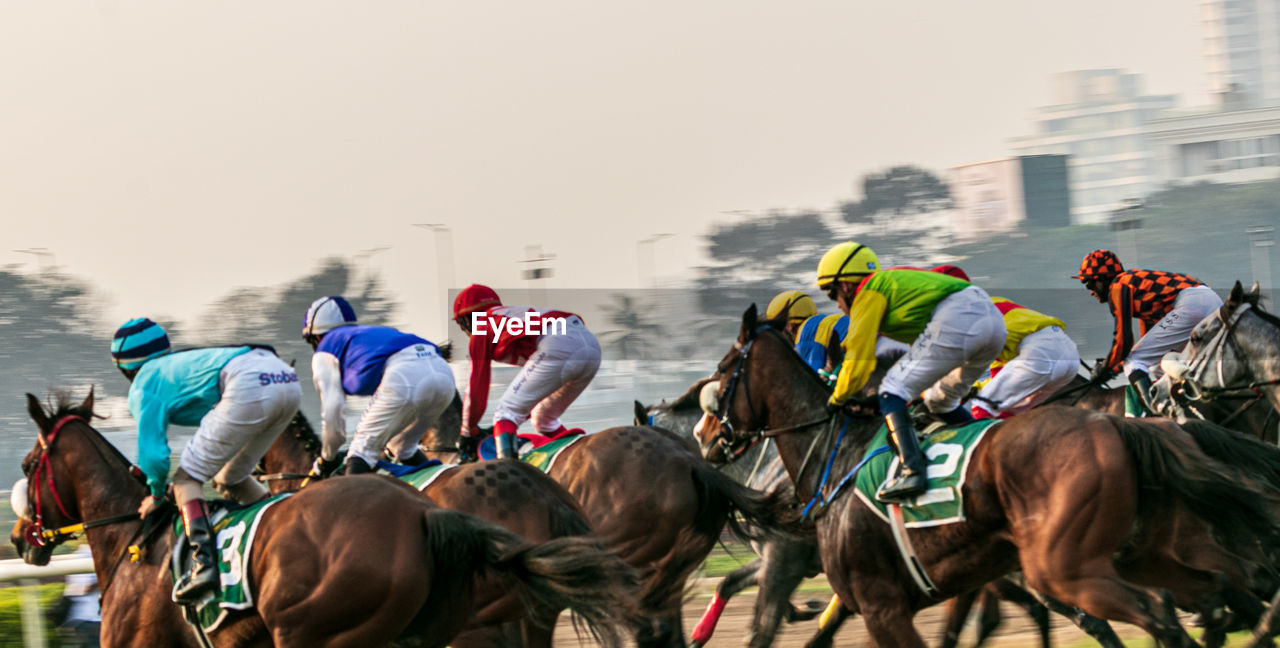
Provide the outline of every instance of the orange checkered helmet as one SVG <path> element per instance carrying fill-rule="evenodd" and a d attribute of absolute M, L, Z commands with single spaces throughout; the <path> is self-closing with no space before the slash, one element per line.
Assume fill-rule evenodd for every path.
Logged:
<path fill-rule="evenodd" d="M 1071 277 L 1082 280 L 1088 280 L 1114 277 L 1121 273 L 1124 269 L 1119 259 L 1113 252 L 1103 249 L 1099 249 L 1091 252 L 1084 257 L 1081 263 L 1079 274 Z"/>

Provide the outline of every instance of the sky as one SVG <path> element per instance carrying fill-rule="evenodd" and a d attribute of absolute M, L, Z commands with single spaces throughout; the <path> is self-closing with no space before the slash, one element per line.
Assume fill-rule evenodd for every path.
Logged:
<path fill-rule="evenodd" d="M 1112 66 L 1144 74 L 1148 93 L 1180 95 L 1182 107 L 1208 103 L 1197 0 L 1076 0 L 1070 4 L 1005 0 L 891 2 L 715 0 L 401 1 L 157 2 L 159 1 L 0 2 L 0 218 L 4 224 L 0 263 L 37 268 L 37 257 L 16 250 L 47 247 L 59 269 L 92 280 L 106 295 L 112 322 L 143 314 L 193 320 L 211 302 L 240 286 L 271 286 L 304 275 L 327 256 L 343 256 L 384 275 L 403 308 L 401 324 L 427 335 L 443 333 L 435 234 L 412 223 L 443 223 L 451 229 L 454 285 L 522 286 L 519 274 L 528 244 L 555 255 L 549 288 L 634 288 L 642 281 L 637 254 L 651 253 L 660 280 L 687 278 L 702 260 L 698 236 L 735 213 L 831 207 L 855 197 L 859 175 L 901 162 L 935 168 L 1006 155 L 1006 139 L 1032 132 L 1032 109 L 1049 101 L 1051 73 Z M 661 232 L 676 236 L 638 245 Z"/>

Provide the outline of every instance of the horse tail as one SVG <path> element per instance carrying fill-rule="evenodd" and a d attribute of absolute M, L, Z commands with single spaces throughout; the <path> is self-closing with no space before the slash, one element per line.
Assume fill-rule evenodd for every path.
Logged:
<path fill-rule="evenodd" d="M 1138 507 L 1153 510 L 1142 501 L 1151 501 L 1152 494 L 1163 494 L 1161 499 L 1177 501 L 1215 530 L 1231 546 L 1247 546 L 1258 540 L 1265 546 L 1274 546 L 1280 539 L 1280 530 L 1268 504 L 1268 496 L 1251 485 L 1241 472 L 1212 458 L 1178 443 L 1172 435 L 1154 425 L 1120 417 L 1110 417 L 1124 446 L 1137 465 L 1140 497 Z"/>
<path fill-rule="evenodd" d="M 469 515 L 444 509 L 432 509 L 425 514 L 424 524 L 428 538 L 428 547 L 437 578 L 447 582 L 470 583 L 478 573 L 487 571 L 518 586 L 517 591 L 527 610 L 572 610 L 575 628 L 585 627 L 602 646 L 620 647 L 619 625 L 634 619 L 635 572 L 593 538 L 580 536 L 556 538 L 533 546 L 518 536 L 494 524 Z"/>
<path fill-rule="evenodd" d="M 702 461 L 697 461 L 693 468 L 693 479 L 699 495 L 699 520 L 710 522 L 726 518 L 731 530 L 741 538 L 752 540 L 768 535 L 797 536 L 812 532 L 801 527 L 792 492 L 784 488 L 774 488 L 764 493 L 741 484 Z"/>
<path fill-rule="evenodd" d="M 1213 423 L 1197 419 L 1191 419 L 1178 425 L 1193 437 L 1200 448 L 1205 454 L 1227 465 L 1240 470 L 1275 488 L 1280 489 L 1280 448 L 1248 435 L 1242 434 Z"/>

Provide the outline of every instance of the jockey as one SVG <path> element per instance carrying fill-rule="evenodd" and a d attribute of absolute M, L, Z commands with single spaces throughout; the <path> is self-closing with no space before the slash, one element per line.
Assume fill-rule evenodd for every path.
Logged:
<path fill-rule="evenodd" d="M 247 346 L 212 347 L 171 352 L 169 339 L 161 326 L 143 317 L 128 321 L 116 331 L 110 350 L 115 364 L 131 382 L 127 404 L 138 425 L 138 461 L 151 492 L 138 509 L 143 518 L 157 507 L 157 501 L 164 497 L 169 466 L 168 424 L 199 427 L 183 450 L 173 480 L 174 499 L 182 514 L 185 533 L 192 547 L 192 571 L 182 575 L 172 594 L 181 603 L 198 601 L 204 593 L 220 588 L 215 540 L 201 486 L 211 480 L 220 493 L 244 503 L 254 502 L 268 493 L 251 475 L 252 470 L 298 410 L 301 394 L 297 373 L 269 350 Z"/>
<path fill-rule="evenodd" d="M 1165 353 L 1182 347 L 1187 341 L 1194 326 L 1223 305 L 1222 299 L 1207 286 L 1192 276 L 1169 272 L 1140 269 L 1124 270 L 1118 258 L 1110 250 L 1100 249 L 1091 252 L 1083 258 L 1079 274 L 1072 277 L 1079 279 L 1099 302 L 1108 304 L 1115 320 L 1114 338 L 1108 356 L 1093 369 L 1092 378 L 1103 383 L 1122 368 L 1129 382 L 1134 385 L 1145 406 L 1153 412 L 1150 401 L 1151 379 L 1150 374 Z M 1139 319 L 1139 340 L 1134 344 L 1130 323 L 1131 318 Z"/>
<path fill-rule="evenodd" d="M 304 316 L 303 337 L 313 347 L 312 371 L 322 410 L 322 451 L 313 470 L 313 474 L 327 474 L 335 468 L 339 448 L 345 440 L 346 425 L 344 409 L 346 395 L 370 396 L 347 454 L 346 471 L 348 475 L 372 472 L 384 450 L 389 446 L 397 462 L 407 465 L 420 465 L 428 459 L 417 446 L 426 430 L 450 404 L 456 391 L 451 369 L 434 344 L 417 336 L 388 327 L 359 325 L 353 307 L 341 296 L 321 297 L 312 303 Z"/>
<path fill-rule="evenodd" d="M 798 290 L 788 290 L 780 293 L 773 298 L 766 309 L 765 319 L 772 320 L 779 319 L 785 315 L 787 319 L 785 327 L 786 334 L 790 337 L 797 337 L 797 332 L 801 325 L 809 318 L 817 315 L 816 303 L 809 296 Z"/>
<path fill-rule="evenodd" d="M 889 369 L 880 386 L 879 402 L 899 457 L 899 472 L 877 495 L 881 501 L 899 501 L 922 493 L 926 488 L 926 462 L 907 411 L 907 402 L 924 391 L 925 406 L 945 422 L 958 424 L 971 418 L 959 402 L 970 386 L 999 354 L 1006 334 L 1002 316 L 983 289 L 955 277 L 919 270 L 881 270 L 876 254 L 865 246 L 851 241 L 837 244 L 823 256 L 818 266 L 818 284 L 850 317 L 850 329 L 844 343 L 846 357 L 828 406 L 845 407 L 864 386 L 876 365 L 875 352 L 877 333 L 910 345 L 912 350 Z"/>
<path fill-rule="evenodd" d="M 848 316 L 840 313 L 830 315 L 815 315 L 805 320 L 795 335 L 795 349 L 805 362 L 831 384 L 835 382 L 840 370 L 844 354 L 839 354 L 835 357 L 829 357 L 833 342 L 838 345 L 842 343 L 847 333 L 849 322 Z M 890 366 L 909 350 L 909 345 L 880 335 L 877 339 L 875 352 L 878 364 L 885 366 Z"/>
<path fill-rule="evenodd" d="M 1076 344 L 1065 334 L 1065 324 L 1059 319 L 1038 312 L 1001 297 L 991 297 L 1003 317 L 1007 333 L 1005 344 L 990 368 L 991 378 L 982 384 L 977 398 L 982 404 L 971 407 L 974 418 L 1005 418 L 1034 407 L 1068 384 L 1077 372 L 1079 356 Z M 969 281 L 968 274 L 954 265 L 941 265 L 930 270 Z"/>
<path fill-rule="evenodd" d="M 470 376 L 464 400 L 462 428 L 458 444 L 459 455 L 463 460 L 477 456 L 479 422 L 487 406 L 492 360 L 522 367 L 501 398 L 494 414 L 494 435 L 498 458 L 516 458 L 515 437 L 519 425 L 530 418 L 539 434 L 555 437 L 570 433 L 560 421 L 560 416 L 585 389 L 597 372 L 601 361 L 600 345 L 577 315 L 565 311 L 503 306 L 496 293 L 487 286 L 473 284 L 461 291 L 454 301 L 453 312 L 456 323 L 469 335 Z"/>

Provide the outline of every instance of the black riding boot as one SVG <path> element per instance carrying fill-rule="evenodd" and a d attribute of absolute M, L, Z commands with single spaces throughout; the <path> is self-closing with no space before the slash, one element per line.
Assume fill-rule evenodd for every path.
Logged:
<path fill-rule="evenodd" d="M 200 601 L 206 594 L 215 593 L 220 590 L 220 577 L 217 567 L 215 537 L 208 518 L 208 509 L 203 499 L 196 499 L 185 503 L 182 511 L 185 533 L 190 544 L 191 556 L 191 571 L 181 577 L 173 590 L 174 599 L 181 604 L 191 604 Z"/>
<path fill-rule="evenodd" d="M 415 449 L 414 454 L 403 460 L 399 461 L 400 464 L 407 466 L 419 466 L 424 464 L 430 460 L 421 449 Z"/>
<path fill-rule="evenodd" d="M 1158 416 L 1152 397 L 1152 383 L 1150 377 L 1147 372 L 1140 370 L 1135 370 L 1128 377 L 1130 382 L 1134 387 L 1138 397 L 1138 403 L 1148 416 Z"/>
<path fill-rule="evenodd" d="M 927 465 L 909 415 L 905 410 L 891 412 L 885 417 L 893 443 L 899 455 L 899 467 L 896 476 L 875 495 L 880 502 L 899 502 L 923 493 L 927 487 L 926 469 Z"/>
<path fill-rule="evenodd" d="M 346 469 L 345 474 L 350 475 L 365 474 L 374 472 L 373 468 L 362 458 L 357 456 L 348 456 L 346 463 Z"/>

